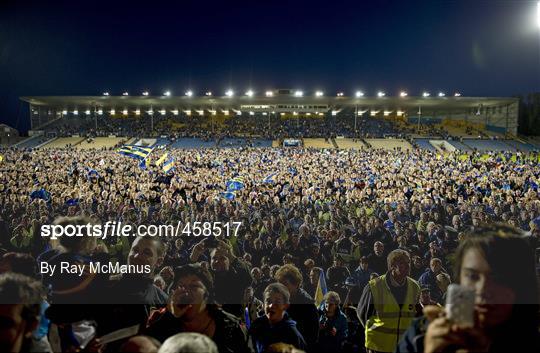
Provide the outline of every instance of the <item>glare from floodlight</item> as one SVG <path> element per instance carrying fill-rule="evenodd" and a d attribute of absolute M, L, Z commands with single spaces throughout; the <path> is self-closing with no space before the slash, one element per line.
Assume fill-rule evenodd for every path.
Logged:
<path fill-rule="evenodd" d="M 135 112 L 135 113 L 138 117 L 140 114 L 140 109 L 136 109 Z"/>
<path fill-rule="evenodd" d="M 537 6 L 537 18 L 538 26 L 540 29 L 540 1 L 538 1 Z"/>
<path fill-rule="evenodd" d="M 229 89 L 230 90 L 227 90 L 225 94 L 226 94 L 227 97 L 232 97 L 234 94 L 233 90 Z"/>
<path fill-rule="evenodd" d="M 123 92 L 122 94 L 123 96 L 127 96 L 130 94 L 127 92 Z"/>
<path fill-rule="evenodd" d="M 250 116 L 253 116 L 254 114 L 253 110 L 252 112 L 251 110 L 249 113 Z"/>
<path fill-rule="evenodd" d="M 439 92 L 438 95 L 440 97 L 444 97 L 445 95 L 445 93 L 441 92 Z"/>
<path fill-rule="evenodd" d="M 149 96 L 149 92 L 147 91 L 145 91 L 141 94 L 144 96 Z"/>
<path fill-rule="evenodd" d="M 272 97 L 273 96 L 273 92 L 271 91 L 266 91 L 265 93 L 266 97 Z"/>
<path fill-rule="evenodd" d="M 74 110 L 73 113 L 73 115 L 78 115 L 78 110 Z"/>
<path fill-rule="evenodd" d="M 68 111 L 67 110 L 63 110 L 62 113 L 63 115 L 67 115 L 68 113 Z"/>
<path fill-rule="evenodd" d="M 175 116 L 179 114 L 179 110 L 177 109 L 175 109 L 171 111 Z"/>
<path fill-rule="evenodd" d="M 208 91 L 204 94 L 207 96 L 212 96 L 212 92 L 210 91 Z"/>
<path fill-rule="evenodd" d="M 150 115 L 153 115 L 154 113 L 154 111 L 152 110 L 150 110 L 146 112 Z"/>
<path fill-rule="evenodd" d="M 115 109 L 111 109 L 109 113 L 111 114 L 109 115 L 115 115 Z"/>
<path fill-rule="evenodd" d="M 318 97 L 320 97 L 324 95 L 325 94 L 321 91 L 316 91 L 315 95 Z"/>
<path fill-rule="evenodd" d="M 189 90 L 184 94 L 189 97 L 193 96 L 193 92 L 190 90 Z"/>
<path fill-rule="evenodd" d="M 110 95 L 109 92 L 104 92 L 103 95 L 105 96 L 109 96 Z"/>
<path fill-rule="evenodd" d="M 461 95 L 461 93 L 457 92 L 453 95 L 456 97 L 460 97 Z"/>
<path fill-rule="evenodd" d="M 299 90 L 298 90 L 294 92 L 294 96 L 297 97 L 302 97 L 303 95 L 303 91 Z"/>
<path fill-rule="evenodd" d="M 339 97 L 343 97 L 344 95 L 344 93 L 342 92 L 338 92 L 337 95 Z"/>
<path fill-rule="evenodd" d="M 361 91 L 358 91 L 355 93 L 356 97 L 363 97 L 364 95 L 365 94 Z"/>
<path fill-rule="evenodd" d="M 245 94 L 247 95 L 245 96 L 251 97 L 255 94 L 254 93 L 252 90 L 248 90 Z"/>
<path fill-rule="evenodd" d="M 98 115 L 103 115 L 103 111 L 104 110 L 100 109 L 97 111 Z"/>
<path fill-rule="evenodd" d="M 90 115 L 91 114 L 90 110 L 86 110 L 85 113 L 86 115 Z"/>
<path fill-rule="evenodd" d="M 401 92 L 400 93 L 400 97 L 406 97 L 408 95 L 407 92 L 403 91 Z"/>
<path fill-rule="evenodd" d="M 166 111 L 167 110 L 164 109 L 160 110 L 160 114 L 163 115 L 167 114 L 166 113 Z"/>
<path fill-rule="evenodd" d="M 165 93 L 164 91 L 164 96 L 168 96 L 167 97 L 171 96 L 171 92 L 170 91 L 166 91 Z"/>
<path fill-rule="evenodd" d="M 124 116 L 127 116 L 128 114 L 128 110 L 126 109 L 125 108 L 122 112 Z"/>
<path fill-rule="evenodd" d="M 381 91 L 380 90 L 377 94 L 378 97 L 384 97 L 385 95 L 385 93 Z"/>
<path fill-rule="evenodd" d="M 422 96 L 425 97 L 429 97 L 430 95 L 430 93 L 428 92 L 424 92 Z"/>

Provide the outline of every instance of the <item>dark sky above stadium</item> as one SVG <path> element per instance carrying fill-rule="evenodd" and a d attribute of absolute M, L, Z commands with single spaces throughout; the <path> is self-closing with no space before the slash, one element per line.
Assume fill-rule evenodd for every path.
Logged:
<path fill-rule="evenodd" d="M 298 88 L 310 93 L 321 88 L 327 95 L 342 91 L 352 95 L 357 88 L 372 96 L 381 88 L 389 95 L 397 95 L 401 89 L 418 96 L 423 90 L 451 92 L 459 91 L 465 96 L 509 96 L 540 91 L 540 27 L 538 23 L 536 1 L 511 0 L 341 1 L 254 0 L 250 1 L 159 1 L 48 1 L 0 0 L 0 121 L 24 130 L 28 128 L 28 110 L 18 102 L 18 96 L 37 95 L 99 95 L 106 90 L 117 96 L 126 91 L 138 96 L 145 89 L 158 96 L 168 88 L 175 95 L 181 95 L 190 87 L 199 95 L 209 90 L 220 96 L 230 87 L 240 94 L 250 88 L 259 93 L 271 88 Z"/>

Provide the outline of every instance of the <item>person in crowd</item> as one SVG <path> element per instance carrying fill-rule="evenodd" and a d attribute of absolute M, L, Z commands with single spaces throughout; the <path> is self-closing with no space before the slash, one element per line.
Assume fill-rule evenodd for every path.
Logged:
<path fill-rule="evenodd" d="M 318 324 L 319 316 L 313 298 L 301 287 L 303 279 L 301 273 L 294 265 L 289 264 L 281 266 L 275 275 L 275 280 L 286 287 L 290 295 L 290 304 L 287 311 L 291 319 L 295 321 L 300 332 L 304 338 L 307 345 L 307 351 L 310 352 L 316 343 L 318 338 Z"/>
<path fill-rule="evenodd" d="M 132 353 L 156 353 L 160 350 L 161 344 L 159 341 L 152 337 L 139 335 L 140 336 L 134 336 L 128 339 L 120 348 L 119 352 Z"/>
<path fill-rule="evenodd" d="M 296 322 L 291 319 L 287 313 L 290 303 L 290 295 L 287 287 L 280 283 L 273 283 L 266 288 L 263 295 L 264 309 L 265 315 L 258 318 L 252 323 L 249 332 L 252 341 L 257 353 L 261 353 L 266 352 L 269 346 L 275 343 L 285 343 L 290 344 L 299 349 L 305 349 L 306 345 L 304 338 L 296 326 Z"/>
<path fill-rule="evenodd" d="M 175 269 L 173 290 L 167 307 L 154 312 L 150 317 L 146 328 L 143 332 L 147 335 L 155 338 L 162 342 L 175 334 L 183 332 L 193 332 L 205 335 L 212 339 L 218 347 L 219 352 L 250 352 L 246 332 L 240 325 L 240 320 L 235 316 L 222 310 L 214 303 L 213 278 L 210 272 L 199 265 L 189 264 Z"/>
<path fill-rule="evenodd" d="M 165 340 L 159 349 L 158 353 L 219 353 L 218 349 L 215 343 L 208 337 L 202 334 L 191 332 L 184 332 L 172 336 Z"/>
<path fill-rule="evenodd" d="M 317 346 L 318 352 L 340 352 L 348 334 L 348 327 L 347 318 L 340 308 L 341 300 L 339 294 L 333 291 L 329 291 L 325 295 L 319 311 L 320 316 L 319 321 L 319 341 Z"/>
<path fill-rule="evenodd" d="M 421 287 L 426 287 L 430 289 L 431 298 L 436 302 L 440 303 L 442 301 L 442 297 L 443 293 L 439 289 L 437 282 L 437 276 L 442 273 L 444 273 L 444 270 L 442 266 L 442 261 L 438 258 L 432 258 L 430 262 L 430 267 L 419 277 L 418 281 Z"/>
<path fill-rule="evenodd" d="M 373 271 L 380 274 L 386 272 L 387 265 L 385 252 L 385 248 L 384 244 L 380 241 L 375 241 L 373 248 L 373 252 L 368 255 L 368 261 Z"/>
<path fill-rule="evenodd" d="M 394 352 L 401 336 L 412 321 L 416 313 L 416 305 L 419 299 L 420 288 L 417 282 L 409 277 L 410 269 L 410 255 L 405 251 L 397 249 L 389 253 L 387 260 L 388 272 L 369 282 L 364 289 L 357 307 L 357 315 L 365 330 L 365 346 L 368 351 L 383 352 Z"/>
<path fill-rule="evenodd" d="M 29 352 L 32 348 L 32 336 L 39 324 L 40 320 L 40 309 L 44 293 L 41 283 L 29 277 L 20 274 L 12 273 L 5 273 L 0 275 L 0 320 L 2 324 L 2 328 L 0 331 L 0 351 L 5 352 Z"/>
<path fill-rule="evenodd" d="M 337 292 L 345 297 L 346 293 L 345 281 L 350 274 L 348 268 L 344 264 L 344 262 L 341 257 L 342 256 L 336 255 L 334 259 L 334 263 L 333 266 L 329 267 L 326 274 L 327 279 L 327 283 L 328 289 Z"/>
<path fill-rule="evenodd" d="M 461 243 L 455 255 L 455 276 L 460 285 L 475 291 L 474 326 L 464 326 L 451 322 L 442 308 L 431 306 L 424 308 L 424 317 L 416 319 L 405 333 L 396 350 L 398 352 L 435 352 L 450 351 L 503 352 L 514 350 L 537 352 L 539 348 L 538 317 L 538 293 L 533 254 L 526 239 L 520 230 L 500 224 L 479 227 Z"/>
<path fill-rule="evenodd" d="M 245 292 L 244 299 L 242 305 L 244 310 L 244 314 L 242 318 L 244 323 L 246 324 L 255 320 L 263 310 L 263 302 L 254 296 L 254 292 L 252 287 L 248 287 Z"/>

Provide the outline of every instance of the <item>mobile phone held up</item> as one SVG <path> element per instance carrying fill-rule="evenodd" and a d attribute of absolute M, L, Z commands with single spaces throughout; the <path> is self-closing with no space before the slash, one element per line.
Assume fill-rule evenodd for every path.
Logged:
<path fill-rule="evenodd" d="M 471 289 L 455 284 L 451 284 L 448 288 L 445 308 L 447 317 L 451 322 L 462 327 L 473 327 L 474 325 L 475 291 Z"/>

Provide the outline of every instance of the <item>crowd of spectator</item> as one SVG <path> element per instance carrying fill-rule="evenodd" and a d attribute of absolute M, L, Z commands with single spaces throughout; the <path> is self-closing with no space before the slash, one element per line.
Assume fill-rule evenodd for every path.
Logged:
<path fill-rule="evenodd" d="M 53 345 L 65 351 L 153 351 L 286 352 L 441 351 L 462 348 L 480 351 L 535 350 L 538 346 L 512 340 L 513 336 L 536 341 L 539 327 L 533 253 L 540 245 L 539 155 L 519 153 L 515 160 L 493 152 L 486 158 L 476 153 L 439 155 L 422 150 L 402 151 L 363 150 L 357 151 L 269 148 L 222 149 L 154 151 L 146 168 L 113 150 L 77 151 L 71 149 L 37 150 L 3 149 L 0 165 L 0 299 L 27 303 L 15 309 L 0 304 L 0 317 L 14 321 L 0 336 L 0 351 L 51 350 Z M 117 237 L 50 238 L 41 236 L 42 225 L 103 224 L 109 220 L 129 224 L 192 224 L 196 222 L 241 222 L 237 236 Z M 471 330 L 452 326 L 437 307 L 444 306 L 447 288 L 452 282 L 471 286 L 483 300 L 476 309 L 481 315 L 480 326 Z M 97 261 L 148 267 L 150 272 L 125 274 L 39 275 L 39 264 L 87 264 Z M 105 344 L 101 338 L 109 332 L 139 324 L 135 337 Z M 166 174 L 155 162 L 166 151 L 174 160 L 175 168 Z M 227 181 L 242 179 L 239 190 L 228 191 Z"/>

